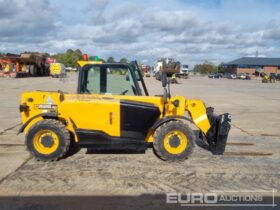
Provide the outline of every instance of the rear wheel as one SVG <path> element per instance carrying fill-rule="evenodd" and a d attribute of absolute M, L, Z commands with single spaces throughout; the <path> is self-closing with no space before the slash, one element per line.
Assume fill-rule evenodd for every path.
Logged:
<path fill-rule="evenodd" d="M 70 137 L 69 133 L 66 128 L 65 125 L 58 121 L 53 119 L 47 119 L 38 122 L 33 125 L 28 132 L 26 138 L 26 144 L 28 149 L 31 153 L 37 160 L 48 161 L 53 161 L 57 160 L 61 158 L 65 155 L 69 148 L 70 142 Z"/>
<path fill-rule="evenodd" d="M 165 160 L 183 160 L 189 157 L 191 154 L 193 150 L 194 144 L 194 135 L 192 130 L 187 125 L 180 121 L 172 121 L 165 123 L 156 129 L 154 136 L 154 141 L 153 145 L 155 153 L 162 159 Z"/>

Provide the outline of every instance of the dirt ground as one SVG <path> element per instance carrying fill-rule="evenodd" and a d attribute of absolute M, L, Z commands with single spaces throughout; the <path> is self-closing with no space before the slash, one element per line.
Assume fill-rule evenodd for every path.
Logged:
<path fill-rule="evenodd" d="M 24 145 L 24 135 L 16 135 L 20 125 L 20 115 L 18 108 L 21 92 L 29 90 L 62 90 L 68 92 L 75 92 L 77 76 L 73 74 L 63 81 L 51 78 L 24 78 L 20 79 L 0 78 L 0 195 L 9 197 L 4 198 L 16 204 L 5 208 L 16 209 L 17 205 L 23 205 L 17 200 L 17 196 L 59 196 L 70 196 L 69 206 L 74 205 L 76 197 L 97 196 L 103 196 L 104 204 L 99 206 L 113 207 L 113 203 L 108 202 L 108 197 L 115 199 L 115 203 L 121 202 L 118 196 L 122 198 L 127 196 L 129 205 L 140 203 L 130 198 L 145 195 L 152 195 L 142 197 L 146 202 L 145 207 L 142 201 L 139 208 L 148 208 L 154 205 L 161 205 L 156 195 L 163 195 L 168 192 L 178 192 L 182 193 L 219 191 L 223 192 L 234 191 L 279 191 L 280 187 L 280 157 L 279 153 L 280 145 L 280 83 L 270 84 L 262 84 L 260 80 L 243 81 L 239 80 L 217 79 L 211 79 L 204 77 L 195 77 L 185 80 L 180 80 L 180 84 L 171 84 L 171 95 L 182 95 L 188 98 L 202 99 L 209 106 L 215 107 L 215 113 L 230 112 L 233 117 L 232 124 L 225 156 L 214 156 L 202 146 L 196 145 L 192 157 L 182 163 L 172 163 L 162 161 L 155 156 L 152 149 L 148 149 L 145 154 L 99 154 L 95 152 L 87 152 L 84 148 L 76 154 L 56 162 L 46 163 L 37 161 L 31 158 Z M 151 96 L 162 92 L 161 83 L 152 78 L 145 78 Z M 39 209 L 52 204 L 45 200 L 44 204 L 26 204 L 28 209 Z M 168 208 L 179 207 L 169 204 Z"/>

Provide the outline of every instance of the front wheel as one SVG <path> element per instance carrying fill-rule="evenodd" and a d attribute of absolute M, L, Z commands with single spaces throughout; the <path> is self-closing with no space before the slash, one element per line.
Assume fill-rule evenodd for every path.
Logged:
<path fill-rule="evenodd" d="M 190 156 L 193 150 L 194 144 L 194 139 L 195 139 L 193 131 L 189 128 L 189 126 L 180 121 L 170 121 L 166 123 L 165 123 L 156 129 L 154 136 L 154 141 L 153 145 L 155 153 L 163 160 L 184 160 Z"/>
<path fill-rule="evenodd" d="M 38 122 L 33 125 L 28 132 L 26 136 L 26 144 L 27 148 L 30 152 L 37 160 L 46 161 L 53 161 L 57 160 L 61 158 L 65 155 L 69 148 L 70 142 L 70 137 L 69 133 L 64 124 L 56 120 L 52 119 L 46 119 Z"/>

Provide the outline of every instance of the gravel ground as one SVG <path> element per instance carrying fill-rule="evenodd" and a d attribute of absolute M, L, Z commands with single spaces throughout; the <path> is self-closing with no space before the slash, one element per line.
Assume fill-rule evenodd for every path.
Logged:
<path fill-rule="evenodd" d="M 214 156 L 198 142 L 190 159 L 180 163 L 163 162 L 155 156 L 152 149 L 148 149 L 145 154 L 101 154 L 93 151 L 88 152 L 84 149 L 73 155 L 57 162 L 45 163 L 34 160 L 25 149 L 23 135 L 16 135 L 20 122 L 18 108 L 21 92 L 28 90 L 61 90 L 71 92 L 76 90 L 76 75 L 72 74 L 63 81 L 50 78 L 0 79 L 1 100 L 0 115 L 0 196 L 32 196 L 36 195 L 47 196 L 74 196 L 73 200 L 79 196 L 104 196 L 94 204 L 107 207 L 113 207 L 114 203 L 119 203 L 113 199 L 122 196 L 142 198 L 134 202 L 135 205 L 147 203 L 147 208 L 163 204 L 154 195 L 163 195 L 167 192 L 177 192 L 184 193 L 191 192 L 230 191 L 268 191 L 280 189 L 280 166 L 279 162 L 280 134 L 280 83 L 272 84 L 262 84 L 260 80 L 245 81 L 222 79 L 210 79 L 203 77 L 195 77 L 185 80 L 180 80 L 180 84 L 171 85 L 172 95 L 182 95 L 188 98 L 202 99 L 206 104 L 215 107 L 216 113 L 230 112 L 233 116 L 232 129 L 230 133 L 225 156 Z M 162 92 L 161 83 L 152 78 L 145 78 L 151 96 Z M 47 204 L 42 201 L 40 204 L 31 207 L 42 209 Z M 2 206 L 3 208 L 16 209 L 16 205 Z M 4 198 L 12 200 L 17 198 L 11 197 Z M 111 206 L 106 201 L 112 200 Z M 18 206 L 24 205 L 19 201 Z M 171 206 L 173 209 L 178 206 Z M 152 195 L 147 197 L 142 195 Z"/>

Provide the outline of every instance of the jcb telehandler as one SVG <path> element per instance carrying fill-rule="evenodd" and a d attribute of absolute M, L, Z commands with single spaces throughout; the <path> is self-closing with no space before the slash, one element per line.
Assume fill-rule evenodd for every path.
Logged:
<path fill-rule="evenodd" d="M 22 126 L 19 133 L 23 132 L 27 135 L 25 142 L 28 149 L 36 159 L 46 161 L 58 160 L 64 156 L 70 148 L 70 141 L 75 142 L 79 147 L 108 149 L 132 149 L 145 151 L 146 146 L 152 145 L 156 154 L 163 160 L 184 160 L 192 153 L 196 136 L 187 123 L 193 123 L 200 129 L 201 135 L 208 143 L 213 154 L 223 154 L 230 128 L 231 115 L 227 113 L 218 116 L 213 113 L 213 108 L 206 108 L 204 103 L 200 100 L 187 99 L 181 96 L 170 96 L 167 73 L 162 74 L 163 95 L 149 96 L 141 73 L 136 62 L 126 64 L 94 63 L 81 61 L 80 65 L 77 94 L 70 94 L 59 91 L 55 92 L 38 91 L 22 93 L 20 111 L 22 115 Z"/>

